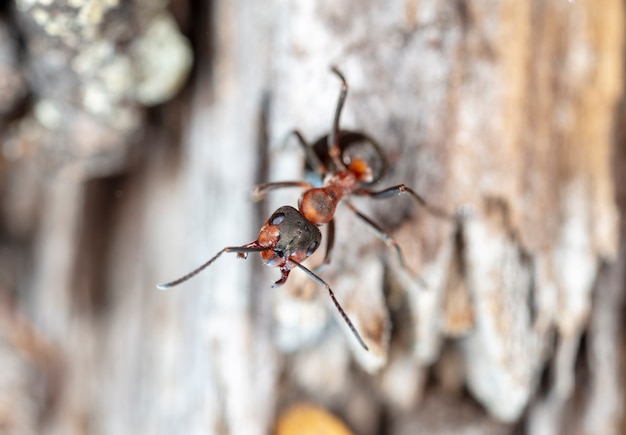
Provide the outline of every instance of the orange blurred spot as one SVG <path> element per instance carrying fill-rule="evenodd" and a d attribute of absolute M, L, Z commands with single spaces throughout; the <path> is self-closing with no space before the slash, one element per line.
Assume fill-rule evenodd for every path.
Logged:
<path fill-rule="evenodd" d="M 349 166 L 349 170 L 356 175 L 359 180 L 364 181 L 370 181 L 372 177 L 371 170 L 368 165 L 364 160 L 360 159 L 356 159 L 351 162 Z"/>
<path fill-rule="evenodd" d="M 299 404 L 293 406 L 281 414 L 276 425 L 275 435 L 352 435 L 353 433 L 339 419 L 322 408 L 307 404 Z"/>

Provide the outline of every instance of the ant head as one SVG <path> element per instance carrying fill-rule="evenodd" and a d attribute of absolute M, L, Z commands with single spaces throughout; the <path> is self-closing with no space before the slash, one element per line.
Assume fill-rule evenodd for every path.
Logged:
<path fill-rule="evenodd" d="M 321 233 L 317 226 L 309 221 L 296 209 L 290 206 L 283 206 L 276 210 L 270 217 L 260 231 L 258 240 L 261 245 L 272 247 L 272 255 L 262 255 L 266 262 L 282 259 L 292 259 L 299 262 L 302 261 L 314 253 L 320 245 L 321 241 Z"/>
<path fill-rule="evenodd" d="M 344 130 L 339 133 L 339 146 L 341 153 L 341 158 L 346 167 L 356 174 L 359 179 L 359 184 L 364 187 L 377 183 L 385 175 L 387 168 L 387 160 L 379 145 L 370 137 L 362 133 Z M 330 157 L 328 147 L 328 134 L 316 141 L 313 145 L 314 152 L 331 172 L 337 170 Z"/>

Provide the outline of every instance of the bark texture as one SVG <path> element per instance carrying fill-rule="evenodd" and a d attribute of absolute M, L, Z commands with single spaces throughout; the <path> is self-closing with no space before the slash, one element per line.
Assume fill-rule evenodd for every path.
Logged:
<path fill-rule="evenodd" d="M 0 12 L 0 432 L 23 434 L 305 433 L 306 426 L 322 425 L 328 433 L 388 434 L 443 433 L 626 434 L 624 416 L 624 285 L 625 281 L 626 135 L 624 129 L 624 4 L 620 1 L 373 1 L 214 1 L 19 0 Z M 274 208 L 297 204 L 299 192 L 288 189 L 271 193 L 263 203 L 251 201 L 251 186 L 266 181 L 299 180 L 304 176 L 303 153 L 287 134 L 296 127 L 310 143 L 329 132 L 340 85 L 329 66 L 337 64 L 349 82 L 341 127 L 368 133 L 379 142 L 390 160 L 390 171 L 376 190 L 404 182 L 433 205 L 458 215 L 456 223 L 433 215 L 404 195 L 386 200 L 356 199 L 353 204 L 389 231 L 403 249 L 408 268 L 345 206 L 337 209 L 334 260 L 320 275 L 328 282 L 371 350 L 361 350 L 319 284 L 295 270 L 283 288 L 269 289 L 279 272 L 263 267 L 255 253 L 242 263 L 230 253 L 182 287 L 161 292 L 154 286 L 188 272 L 223 248 L 250 242 Z M 320 251 L 306 263 L 312 267 L 323 259 Z"/>

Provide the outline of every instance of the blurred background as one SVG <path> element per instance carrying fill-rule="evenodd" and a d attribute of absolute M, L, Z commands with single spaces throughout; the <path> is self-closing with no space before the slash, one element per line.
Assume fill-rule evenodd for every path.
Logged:
<path fill-rule="evenodd" d="M 294 1 L 108 0 L 17 0 L 0 5 L 0 433 L 5 434 L 431 434 L 626 434 L 624 303 L 626 255 L 623 214 L 626 203 L 626 137 L 624 129 L 624 2 L 617 0 L 486 0 Z M 353 203 L 396 238 L 408 262 L 405 270 L 389 248 L 343 205 L 337 211 L 333 262 L 319 274 L 328 282 L 371 350 L 361 349 L 336 312 L 325 290 L 296 269 L 284 287 L 271 289 L 280 272 L 263 266 L 257 253 L 243 261 L 228 253 L 196 278 L 165 292 L 154 287 L 189 272 L 223 248 L 252 242 L 271 212 L 281 205 L 296 206 L 300 191 L 286 188 L 255 202 L 250 194 L 255 183 L 305 179 L 304 153 L 288 132 L 297 128 L 310 143 L 329 132 L 341 85 L 329 67 L 336 64 L 348 79 L 349 91 L 341 121 L 342 128 L 366 132 L 378 142 L 389 160 L 389 171 L 376 190 L 405 182 L 434 206 L 462 216 L 457 225 L 435 216 L 404 195 L 385 200 L 357 198 Z M 313 268 L 322 261 L 322 249 L 305 264 Z"/>

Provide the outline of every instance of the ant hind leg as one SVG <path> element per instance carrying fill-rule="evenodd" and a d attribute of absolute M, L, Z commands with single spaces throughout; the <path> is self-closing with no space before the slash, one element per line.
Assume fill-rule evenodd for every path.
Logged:
<path fill-rule="evenodd" d="M 284 188 L 294 187 L 298 187 L 304 189 L 310 189 L 313 187 L 310 183 L 302 181 L 283 181 L 281 182 L 271 182 L 267 183 L 259 184 L 253 187 L 253 196 L 257 199 L 261 198 L 269 191 Z"/>
<path fill-rule="evenodd" d="M 330 70 L 338 76 L 342 83 L 340 92 L 334 116 L 333 123 L 328 139 L 328 146 L 329 154 L 335 166 L 339 169 L 344 169 L 345 167 L 341 159 L 341 153 L 339 145 L 339 122 L 342 109 L 347 96 L 348 86 L 346 79 L 336 66 L 333 66 Z"/>
<path fill-rule="evenodd" d="M 451 220 L 456 220 L 456 217 L 448 212 L 438 207 L 429 204 L 418 194 L 412 189 L 403 184 L 401 184 L 376 192 L 365 189 L 360 189 L 354 192 L 357 195 L 364 196 L 368 196 L 374 199 L 386 199 L 402 193 L 408 193 L 417 203 L 423 207 L 433 215 L 442 219 Z"/>
<path fill-rule="evenodd" d="M 326 167 L 315 152 L 313 147 L 306 141 L 301 133 L 297 130 L 292 130 L 287 136 L 285 140 L 286 142 L 291 136 L 295 136 L 304 152 L 308 163 L 314 171 L 318 173 L 322 178 L 326 175 L 328 171 Z"/>
<path fill-rule="evenodd" d="M 398 260 L 402 269 L 406 270 L 417 279 L 422 287 L 427 288 L 428 286 L 421 276 L 412 272 L 407 266 L 401 249 L 397 241 L 379 225 L 370 218 L 361 212 L 349 201 L 344 201 L 356 216 L 369 226 L 376 236 L 380 238 L 388 247 L 394 249 L 398 258 Z"/>

